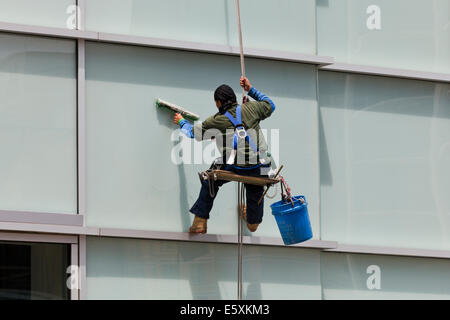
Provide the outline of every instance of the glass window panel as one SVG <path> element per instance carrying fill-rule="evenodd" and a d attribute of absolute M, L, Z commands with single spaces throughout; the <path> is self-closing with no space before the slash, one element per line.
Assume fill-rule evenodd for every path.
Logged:
<path fill-rule="evenodd" d="M 243 258 L 243 298 L 250 300 L 272 300 L 321 299 L 320 266 L 320 252 L 316 250 L 312 250 L 288 248 L 256 246 L 245 246 Z"/>
<path fill-rule="evenodd" d="M 450 2 L 446 0 L 374 0 L 317 0 L 318 50 L 319 55 L 330 55 L 335 57 L 338 62 L 437 72 L 450 73 L 450 30 L 449 26 L 450 14 Z"/>
<path fill-rule="evenodd" d="M 0 300 L 64 300 L 69 299 L 69 293 L 66 282 L 68 276 L 66 272 L 70 262 L 69 255 L 70 250 L 68 245 L 57 244 L 10 242 L 0 242 Z"/>
<path fill-rule="evenodd" d="M 322 235 L 324 239 L 335 240 L 346 243 L 439 249 L 449 249 L 450 203 L 449 197 L 450 183 L 450 88 L 448 84 L 328 72 L 319 72 L 320 127 L 321 209 Z"/>
<path fill-rule="evenodd" d="M 0 0 L 0 21 L 5 22 L 32 25 L 46 26 L 53 27 L 66 28 L 73 25 L 75 14 L 75 8 L 76 0 L 41 0 L 37 1 L 23 0 Z"/>
<path fill-rule="evenodd" d="M 193 155 L 198 145 L 191 148 L 190 163 L 177 164 L 172 161 L 171 154 L 178 142 L 171 142 L 171 135 L 176 127 L 173 123 L 171 113 L 156 110 L 155 101 L 158 97 L 178 104 L 200 115 L 203 120 L 217 111 L 213 99 L 213 92 L 218 85 L 229 82 L 239 94 L 239 60 L 235 57 L 95 43 L 87 43 L 87 50 L 87 193 L 87 224 L 107 227 L 186 232 L 192 220 L 189 210 L 197 198 L 200 187 L 197 172 L 208 169 L 211 161 L 204 157 L 197 161 Z M 279 161 L 287 167 L 283 172 L 294 191 L 306 195 L 310 203 L 311 221 L 318 237 L 318 181 L 317 176 L 318 150 L 313 138 L 317 135 L 317 110 L 314 67 L 291 63 L 247 59 L 247 69 L 254 85 L 273 99 L 278 106 L 272 117 L 263 122 L 264 127 L 279 133 Z M 221 188 L 215 203 L 208 226 L 208 233 L 237 234 L 236 204 L 237 192 L 235 184 L 227 184 Z M 266 235 L 280 237 L 275 221 L 267 204 L 264 223 L 255 235 Z M 306 137 L 300 141 L 292 140 L 292 136 Z M 268 130 L 269 144 L 274 145 L 270 138 L 272 131 Z"/>
<path fill-rule="evenodd" d="M 86 26 L 88 30 L 162 38 L 226 45 L 238 45 L 237 21 L 235 4 L 235 0 L 198 0 L 194 1 L 184 0 L 151 1 L 145 0 L 91 0 L 87 2 L 86 19 Z M 315 54 L 315 6 L 313 0 L 300 1 L 294 0 L 247 0 L 240 3 L 244 45 L 253 48 L 300 52 Z"/>
<path fill-rule="evenodd" d="M 388 300 L 428 300 L 443 299 L 448 300 L 450 296 L 450 261 L 446 259 L 436 259 L 390 256 L 336 253 L 321 253 L 321 277 L 323 288 L 323 299 L 349 299 L 356 300 L 367 299 L 373 300 L 377 299 Z"/>
<path fill-rule="evenodd" d="M 160 300 L 171 299 L 195 299 L 236 299 L 237 293 L 237 247 L 233 245 L 226 245 L 199 243 L 125 239 L 101 238 L 95 238 L 89 237 L 87 243 L 87 299 L 156 299 Z"/>
<path fill-rule="evenodd" d="M 65 213 L 76 213 L 77 208 L 76 153 L 76 63 L 75 50 L 76 46 L 74 41 L 4 34 L 0 34 L 0 146 L 2 153 L 0 160 L 0 209 Z"/>
<path fill-rule="evenodd" d="M 272 98 L 276 105 L 276 109 L 270 119 L 261 122 L 261 127 L 267 129 L 268 141 L 273 154 L 277 154 L 277 144 L 279 157 L 277 165 L 285 165 L 280 175 L 284 176 L 293 193 L 297 195 L 305 195 L 308 203 L 308 210 L 314 239 L 320 239 L 319 201 L 318 146 L 318 129 L 317 122 L 318 112 L 316 92 L 316 72 L 313 66 L 291 63 L 283 63 L 260 60 L 252 60 L 252 64 L 248 63 L 248 74 L 255 86 Z M 274 217 L 271 212 L 270 204 L 281 200 L 279 185 L 274 189 L 268 191 L 269 196 L 276 194 L 275 199 L 265 198 L 265 217 L 257 232 L 252 234 L 245 228 L 245 235 L 281 237 Z"/>

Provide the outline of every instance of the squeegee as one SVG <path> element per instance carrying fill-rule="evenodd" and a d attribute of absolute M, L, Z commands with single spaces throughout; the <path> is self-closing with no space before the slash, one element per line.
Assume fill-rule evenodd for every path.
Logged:
<path fill-rule="evenodd" d="M 200 118 L 199 116 L 179 106 L 169 102 L 159 99 L 157 99 L 156 104 L 157 107 L 165 108 L 170 110 L 176 113 L 180 113 L 183 117 L 193 121 L 199 120 Z"/>

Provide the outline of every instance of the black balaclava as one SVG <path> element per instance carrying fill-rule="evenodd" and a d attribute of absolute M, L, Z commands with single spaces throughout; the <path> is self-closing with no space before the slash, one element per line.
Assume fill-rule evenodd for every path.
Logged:
<path fill-rule="evenodd" d="M 229 85 L 223 84 L 216 89 L 214 93 L 214 97 L 215 101 L 219 101 L 222 103 L 222 107 L 220 108 L 220 112 L 223 113 L 238 101 L 235 94 L 233 90 Z"/>

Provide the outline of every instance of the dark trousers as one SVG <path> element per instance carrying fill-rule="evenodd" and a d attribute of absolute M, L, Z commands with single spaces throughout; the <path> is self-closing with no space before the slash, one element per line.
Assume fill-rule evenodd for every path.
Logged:
<path fill-rule="evenodd" d="M 247 223 L 252 224 L 258 224 L 262 222 L 264 203 L 264 198 L 258 206 L 258 202 L 264 191 L 264 187 L 248 184 L 244 184 L 246 189 Z M 190 212 L 201 218 L 209 219 L 209 214 L 212 209 L 214 200 L 220 187 L 229 181 L 218 180 L 214 182 L 214 192 L 215 196 L 211 198 L 209 191 L 209 185 L 208 181 L 203 181 L 198 199 L 190 210 Z M 240 175 L 262 177 L 261 172 L 261 168 L 246 170 L 242 170 L 231 168 L 227 170 Z"/>

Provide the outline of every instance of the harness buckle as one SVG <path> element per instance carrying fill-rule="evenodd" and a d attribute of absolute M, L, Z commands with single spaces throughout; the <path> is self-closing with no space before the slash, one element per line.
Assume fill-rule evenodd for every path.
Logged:
<path fill-rule="evenodd" d="M 247 132 L 243 126 L 238 126 L 240 127 L 236 127 L 235 132 L 236 130 L 236 133 L 240 139 L 245 139 L 247 136 L 248 135 Z"/>

